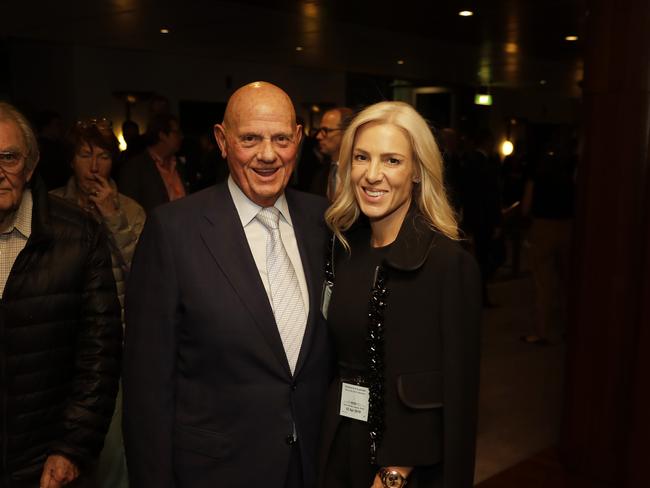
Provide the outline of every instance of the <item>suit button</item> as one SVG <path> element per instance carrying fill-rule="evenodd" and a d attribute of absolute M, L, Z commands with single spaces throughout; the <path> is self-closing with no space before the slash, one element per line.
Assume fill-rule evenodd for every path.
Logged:
<path fill-rule="evenodd" d="M 287 445 L 293 445 L 295 442 L 294 436 L 291 434 L 290 434 L 286 436 L 285 441 Z"/>
<path fill-rule="evenodd" d="M 295 383 L 294 382 L 291 386 L 292 391 L 295 391 L 297 388 L 297 384 Z"/>

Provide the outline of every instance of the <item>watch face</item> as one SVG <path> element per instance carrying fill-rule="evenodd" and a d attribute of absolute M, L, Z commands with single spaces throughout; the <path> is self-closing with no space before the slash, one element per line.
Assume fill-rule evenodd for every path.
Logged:
<path fill-rule="evenodd" d="M 389 472 L 386 476 L 386 486 L 390 488 L 401 488 L 402 486 L 402 478 L 400 474 L 396 472 Z"/>

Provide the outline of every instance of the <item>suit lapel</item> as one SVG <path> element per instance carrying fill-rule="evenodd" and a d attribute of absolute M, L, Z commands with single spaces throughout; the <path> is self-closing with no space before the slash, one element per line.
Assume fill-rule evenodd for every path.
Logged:
<path fill-rule="evenodd" d="M 319 255 L 320 246 L 317 240 L 321 234 L 308 231 L 315 224 L 309 221 L 309 217 L 304 211 L 303 207 L 296 202 L 295 194 L 288 189 L 285 193 L 287 200 L 305 276 L 309 295 L 309 312 L 302 344 L 299 355 L 294 375 L 298 375 L 308 355 L 314 335 L 314 331 L 320 311 L 320 301 L 322 281 L 321 277 L 323 256 Z"/>
<path fill-rule="evenodd" d="M 249 312 L 274 353 L 287 373 L 290 374 L 290 369 L 269 301 L 235 207 L 226 184 L 221 184 L 214 188 L 213 193 L 212 205 L 205 209 L 200 231 L 202 238 L 210 253 L 215 260 Z M 228 230 L 228 235 L 224 235 L 224 230 Z"/>
<path fill-rule="evenodd" d="M 164 181 L 157 168 L 156 163 L 149 153 L 147 151 L 147 155 L 149 162 L 144 169 L 147 175 L 144 179 L 145 183 L 150 190 L 154 201 L 163 203 L 169 201 L 169 196 Z M 150 181 L 153 184 L 149 184 Z"/>

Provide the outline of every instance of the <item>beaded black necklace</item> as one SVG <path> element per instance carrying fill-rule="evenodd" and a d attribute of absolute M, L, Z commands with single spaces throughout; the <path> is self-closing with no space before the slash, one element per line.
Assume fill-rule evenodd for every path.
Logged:
<path fill-rule="evenodd" d="M 376 267 L 374 279 L 370 294 L 368 317 L 368 332 L 366 340 L 367 344 L 369 396 L 369 413 L 368 417 L 370 452 L 370 464 L 377 465 L 377 453 L 383 437 L 384 427 L 384 313 L 389 292 L 386 286 L 386 273 L 384 268 L 380 265 Z M 335 236 L 330 242 L 328 255 L 325 266 L 326 286 L 333 287 L 335 278 L 333 262 L 334 258 Z"/>

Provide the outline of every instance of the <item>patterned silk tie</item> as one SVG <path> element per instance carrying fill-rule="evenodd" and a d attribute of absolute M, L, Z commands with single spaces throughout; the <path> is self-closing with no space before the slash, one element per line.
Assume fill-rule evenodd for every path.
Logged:
<path fill-rule="evenodd" d="M 280 236 L 279 224 L 280 212 L 276 207 L 265 207 L 256 216 L 257 220 L 265 226 L 269 233 L 266 246 L 266 259 L 271 298 L 271 303 L 277 325 L 292 374 L 294 373 L 304 334 L 307 318 L 298 280 L 294 269 Z"/>

